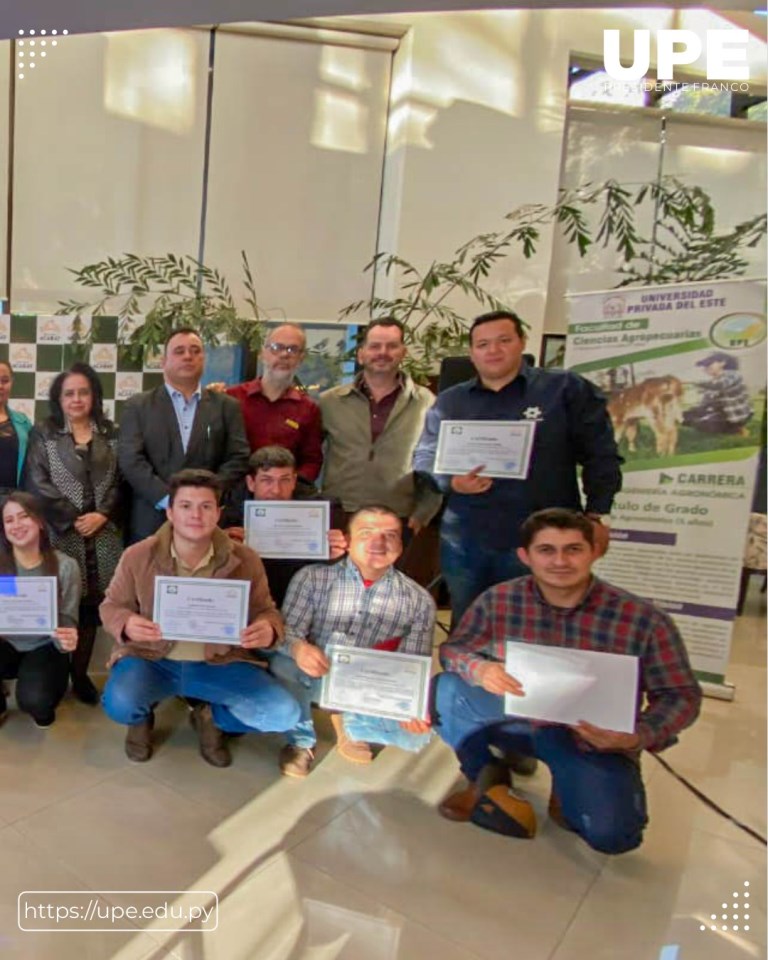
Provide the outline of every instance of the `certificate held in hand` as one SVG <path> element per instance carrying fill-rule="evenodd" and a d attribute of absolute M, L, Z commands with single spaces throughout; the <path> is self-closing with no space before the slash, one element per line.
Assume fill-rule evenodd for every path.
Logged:
<path fill-rule="evenodd" d="M 287 559 L 326 560 L 330 557 L 328 535 L 330 524 L 330 504 L 326 501 L 254 501 L 245 502 L 244 513 L 245 541 L 247 545 L 258 552 L 264 559 Z"/>
<path fill-rule="evenodd" d="M 58 625 L 57 590 L 57 581 L 55 577 L 27 577 L 1 576 L 0 581 L 0 633 L 23 636 L 38 636 L 53 635 Z"/>
<path fill-rule="evenodd" d="M 436 474 L 464 475 L 480 466 L 485 466 L 481 475 L 492 478 L 525 479 L 528 473 L 536 426 L 536 421 L 460 420 L 445 420 L 441 422 L 434 470 Z"/>
<path fill-rule="evenodd" d="M 403 721 L 418 719 L 427 720 L 431 657 L 399 653 L 386 650 L 377 650 L 330 644 L 324 648 L 331 665 L 330 670 L 323 678 L 319 705 L 324 708 Z"/>
<path fill-rule="evenodd" d="M 160 627 L 164 640 L 201 642 L 206 643 L 239 644 L 242 631 L 247 625 L 250 581 L 195 577 L 155 576 L 153 619 Z"/>

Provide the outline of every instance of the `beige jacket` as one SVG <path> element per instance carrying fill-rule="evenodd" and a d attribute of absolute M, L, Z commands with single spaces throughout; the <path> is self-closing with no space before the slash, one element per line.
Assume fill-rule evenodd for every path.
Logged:
<path fill-rule="evenodd" d="M 130 614 L 137 613 L 151 620 L 153 616 L 155 575 L 174 575 L 175 571 L 170 551 L 172 527 L 166 522 L 157 533 L 127 548 L 123 554 L 100 608 L 100 613 L 104 627 L 116 641 L 107 666 L 125 656 L 137 656 L 149 659 L 163 659 L 174 645 L 172 641 L 143 644 L 131 642 L 124 635 L 124 629 Z M 284 638 L 284 623 L 271 597 L 262 561 L 254 551 L 233 541 L 218 528 L 213 533 L 214 563 L 213 578 L 250 580 L 248 624 L 260 619 L 265 620 L 274 628 L 276 639 L 272 649 Z M 204 648 L 205 661 L 216 663 L 225 663 L 239 660 L 257 663 L 263 659 L 263 650 L 245 649 L 238 645 L 206 644 Z"/>
<path fill-rule="evenodd" d="M 412 456 L 423 427 L 426 414 L 435 401 L 435 396 L 426 388 L 415 384 L 410 377 L 404 376 L 402 390 L 379 438 L 372 444 L 369 401 L 353 383 L 332 388 L 320 395 L 319 400 L 326 441 L 322 493 L 341 502 L 345 511 L 352 512 L 365 505 L 377 503 L 387 506 L 403 518 L 414 516 L 425 524 L 438 512 L 442 497 L 426 484 L 415 483 L 412 468 Z"/>

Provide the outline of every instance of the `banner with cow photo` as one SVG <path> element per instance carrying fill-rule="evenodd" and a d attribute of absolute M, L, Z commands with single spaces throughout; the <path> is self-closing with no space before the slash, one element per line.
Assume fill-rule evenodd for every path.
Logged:
<path fill-rule="evenodd" d="M 766 397 L 766 348 L 765 284 L 758 281 L 717 281 L 630 289 L 571 296 L 565 365 L 589 378 L 605 392 L 621 454 L 625 458 L 623 488 L 614 503 L 610 550 L 596 569 L 607 580 L 653 601 L 673 615 L 685 639 L 694 668 L 702 680 L 722 686 L 727 667 L 759 452 Z"/>

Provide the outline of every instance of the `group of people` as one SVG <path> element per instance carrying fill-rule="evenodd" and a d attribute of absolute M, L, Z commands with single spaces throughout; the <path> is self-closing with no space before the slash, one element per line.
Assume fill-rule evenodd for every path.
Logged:
<path fill-rule="evenodd" d="M 470 332 L 470 355 L 478 376 L 436 396 L 402 372 L 406 349 L 402 324 L 384 318 L 364 329 L 358 350 L 359 372 L 352 383 L 327 390 L 316 405 L 293 381 L 307 347 L 304 332 L 292 323 L 274 328 L 263 345 L 261 377 L 233 388 L 201 388 L 205 348 L 194 329 L 175 330 L 163 353 L 164 384 L 125 403 L 119 431 L 104 417 L 100 379 L 88 365 L 78 364 L 58 376 L 51 387 L 50 418 L 35 427 L 9 407 L 13 371 L 0 361 L 0 490 L 3 494 L 0 576 L 57 576 L 59 587 L 59 627 L 54 637 L 0 636 L 0 678 L 17 677 L 16 704 L 42 726 L 51 724 L 71 673 L 75 695 L 89 703 L 99 697 L 86 672 L 98 624 L 115 639 L 102 701 L 108 716 L 127 727 L 125 751 L 137 763 L 152 757 L 155 709 L 167 697 L 185 697 L 203 758 L 215 767 L 230 765 L 229 736 L 266 731 L 285 734 L 278 762 L 283 775 L 301 779 L 311 772 L 317 738 L 311 712 L 330 666 L 328 644 L 426 656 L 432 653 L 436 609 L 433 597 L 398 568 L 403 549 L 441 510 L 441 567 L 452 606 L 452 635 L 439 651 L 443 672 L 432 680 L 429 714 L 398 721 L 360 713 L 331 714 L 339 754 L 351 763 L 369 764 L 382 744 L 418 752 L 436 734 L 455 749 L 468 784 L 440 804 L 441 815 L 532 837 L 536 820 L 529 802 L 512 787 L 511 771 L 530 772 L 538 758 L 554 777 L 549 815 L 599 850 L 617 853 L 639 845 L 646 819 L 639 753 L 666 748 L 697 715 L 701 696 L 679 634 L 668 615 L 593 576 L 591 566 L 607 547 L 609 510 L 621 483 L 620 460 L 602 395 L 585 379 L 572 372 L 536 369 L 524 361 L 525 329 L 515 313 L 495 312 L 476 318 Z M 529 721 L 504 713 L 504 695 L 526 695 L 504 666 L 507 641 L 630 654 L 639 658 L 640 693 L 635 731 L 627 735 L 581 723 L 573 727 Z M 247 625 L 230 645 L 167 640 L 153 618 L 155 576 L 220 578 L 250 583 Z M 533 420 L 536 424 L 531 466 L 523 479 L 487 478 L 481 465 L 460 476 L 435 473 L 435 454 L 442 420 Z M 244 543 L 243 504 L 248 500 L 330 499 L 329 561 L 265 560 Z M 578 468 L 587 502 L 580 502 Z"/>

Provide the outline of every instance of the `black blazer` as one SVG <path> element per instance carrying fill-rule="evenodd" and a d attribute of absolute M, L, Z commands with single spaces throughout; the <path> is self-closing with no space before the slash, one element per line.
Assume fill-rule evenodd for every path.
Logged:
<path fill-rule="evenodd" d="M 168 482 L 173 474 L 184 468 L 203 468 L 216 472 L 227 490 L 246 475 L 250 452 L 240 407 L 237 401 L 225 394 L 203 389 L 196 413 L 186 454 L 183 449 L 176 413 L 164 383 L 153 390 L 130 397 L 122 410 L 118 453 L 120 468 L 132 491 L 129 537 L 131 543 L 153 534 L 165 520 L 165 513 L 154 506 L 168 494 Z"/>

